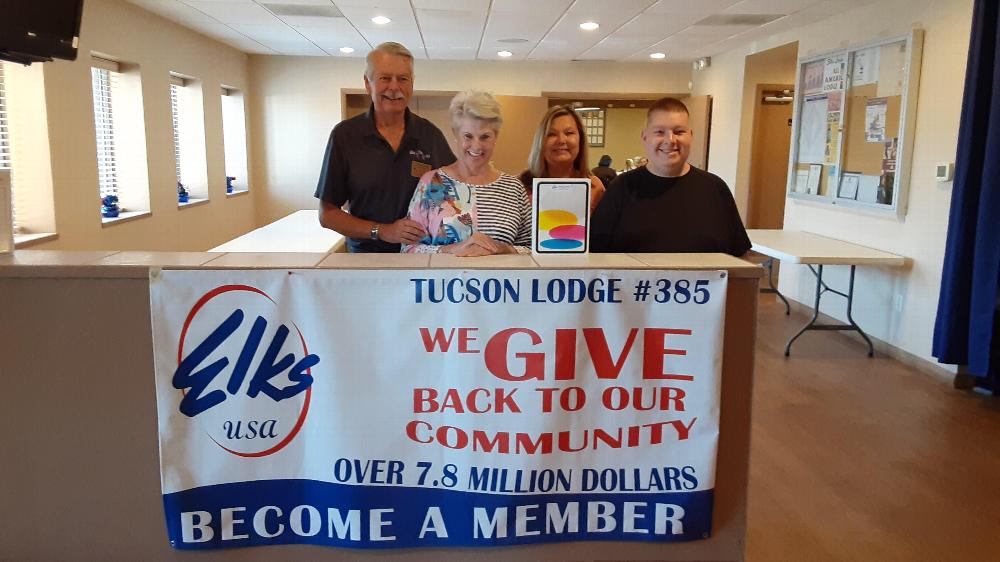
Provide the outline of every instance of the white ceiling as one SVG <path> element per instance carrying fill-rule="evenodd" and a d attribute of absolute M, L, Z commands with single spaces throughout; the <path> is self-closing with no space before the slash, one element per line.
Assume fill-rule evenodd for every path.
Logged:
<path fill-rule="evenodd" d="M 592 60 L 647 61 L 650 53 L 665 52 L 667 61 L 686 61 L 723 52 L 731 48 L 871 3 L 878 0 L 128 0 L 134 4 L 243 51 L 260 54 L 363 57 L 373 47 L 384 41 L 397 41 L 407 46 L 417 58 L 443 60 L 498 60 L 498 50 L 511 51 L 513 60 Z M 746 22 L 746 16 L 769 15 L 777 18 L 767 23 Z M 592 32 L 579 29 L 580 22 L 595 21 L 601 26 Z M 390 24 L 377 25 L 369 21 L 378 14 L 392 19 Z M 340 47 L 353 47 L 353 54 L 341 54 Z"/>

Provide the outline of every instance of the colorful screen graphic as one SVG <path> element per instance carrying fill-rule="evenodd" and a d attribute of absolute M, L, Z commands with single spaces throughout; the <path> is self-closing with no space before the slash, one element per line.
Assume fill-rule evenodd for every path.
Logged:
<path fill-rule="evenodd" d="M 535 196 L 534 213 L 533 248 L 536 253 L 587 253 L 587 245 L 589 225 L 589 199 L 590 185 L 588 179 L 572 180 L 552 180 L 536 179 L 534 189 Z"/>

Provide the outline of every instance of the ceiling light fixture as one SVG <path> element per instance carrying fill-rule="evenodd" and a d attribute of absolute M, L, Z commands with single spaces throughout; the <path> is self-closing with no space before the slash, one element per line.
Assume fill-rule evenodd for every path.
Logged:
<path fill-rule="evenodd" d="M 497 54 L 500 57 L 507 58 L 512 56 L 513 54 L 512 52 L 505 50 L 501 50 L 503 51 L 498 51 Z"/>
<path fill-rule="evenodd" d="M 595 30 L 600 27 L 598 23 L 592 21 L 588 21 L 580 24 L 579 26 L 582 30 L 589 31 Z"/>
<path fill-rule="evenodd" d="M 390 23 L 391 19 L 387 17 L 379 15 L 371 18 L 372 22 L 377 25 L 384 25 Z"/>
<path fill-rule="evenodd" d="M 349 54 L 354 53 L 355 49 L 351 47 L 340 47 L 339 51 L 344 54 Z"/>
<path fill-rule="evenodd" d="M 650 58 L 660 60 L 658 59 L 663 59 L 666 57 L 665 53 L 660 52 L 656 52 L 649 55 Z"/>
<path fill-rule="evenodd" d="M 592 106 L 588 106 L 590 107 L 580 107 L 576 108 L 577 113 L 578 112 L 583 112 L 596 111 L 600 110 L 600 107 Z"/>

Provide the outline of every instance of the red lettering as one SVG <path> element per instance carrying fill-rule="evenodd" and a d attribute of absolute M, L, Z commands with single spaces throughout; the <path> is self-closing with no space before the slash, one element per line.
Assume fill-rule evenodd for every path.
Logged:
<path fill-rule="evenodd" d="M 487 369 L 495 376 L 503 380 L 518 382 L 532 379 L 539 380 L 544 380 L 544 353 L 536 353 L 520 352 L 513 354 L 516 358 L 524 360 L 524 372 L 520 375 L 513 375 L 508 367 L 507 356 L 510 338 L 516 334 L 525 334 L 529 336 L 533 346 L 541 344 L 543 339 L 535 332 L 525 328 L 508 328 L 491 337 L 485 348 L 484 359 Z"/>
<path fill-rule="evenodd" d="M 612 360 L 610 348 L 602 328 L 587 328 L 582 331 L 598 378 L 605 379 L 617 379 L 638 333 L 638 329 L 631 329 L 621 352 L 616 360 Z"/>
<path fill-rule="evenodd" d="M 468 411 L 478 414 L 486 413 L 490 411 L 490 405 L 488 401 L 484 408 L 480 409 L 478 406 L 477 395 L 481 393 L 486 394 L 488 400 L 489 390 L 482 388 L 477 388 L 470 391 L 466 399 L 466 403 Z"/>
<path fill-rule="evenodd" d="M 462 401 L 456 389 L 450 389 L 446 392 L 445 397 L 442 401 L 441 406 L 439 411 L 443 412 L 447 409 L 452 409 L 456 413 L 465 413 L 462 403 Z"/>
<path fill-rule="evenodd" d="M 664 373 L 664 355 L 679 355 L 683 356 L 687 354 L 686 350 L 665 347 L 667 335 L 691 335 L 692 331 L 688 329 L 677 329 L 645 328 L 644 335 L 643 379 L 650 380 L 678 380 L 693 381 L 694 377 L 690 375 L 671 373 Z"/>
<path fill-rule="evenodd" d="M 496 452 L 502 454 L 508 454 L 510 450 L 509 448 L 510 440 L 508 432 L 497 432 L 491 441 L 485 431 L 478 430 L 473 430 L 473 451 L 493 452 L 496 448 Z"/>
<path fill-rule="evenodd" d="M 534 389 L 536 392 L 540 392 L 542 396 L 542 404 L 541 405 L 543 414 L 552 412 L 552 404 L 553 400 L 552 397 L 555 392 L 560 389 L 553 387 L 542 387 Z"/>
<path fill-rule="evenodd" d="M 423 413 L 434 412 L 438 410 L 438 405 L 436 401 L 437 391 L 431 388 L 415 388 L 413 391 L 413 409 L 414 413 Z"/>
<path fill-rule="evenodd" d="M 432 429 L 432 426 L 426 422 L 418 420 L 412 420 L 406 426 L 406 435 L 413 441 L 426 444 L 433 442 L 433 439 L 429 438 L 425 439 L 420 439 L 417 435 L 417 427 L 421 426 L 428 430 Z"/>
<path fill-rule="evenodd" d="M 660 397 L 661 405 L 661 410 L 670 410 L 671 408 L 677 411 L 685 411 L 683 400 L 687 394 L 682 389 L 670 387 L 662 387 Z"/>
<path fill-rule="evenodd" d="M 479 330 L 477 328 L 458 328 L 459 340 L 458 353 L 479 353 L 479 349 L 473 349 L 469 347 L 470 342 L 474 342 L 478 340 L 470 334 Z"/>
<path fill-rule="evenodd" d="M 606 388 L 602 393 L 602 403 L 605 408 L 612 411 L 620 411 L 627 407 L 629 403 L 629 396 L 628 392 L 625 388 L 618 386 Z"/>
<path fill-rule="evenodd" d="M 428 328 L 421 328 L 419 329 L 426 352 L 433 352 L 435 348 L 440 348 L 440 351 L 445 352 L 449 350 L 455 330 L 451 329 L 446 337 L 443 328 L 436 328 L 432 337 Z"/>
<path fill-rule="evenodd" d="M 576 355 L 577 339 L 575 329 L 556 329 L 555 376 L 555 380 L 571 380 L 575 378 Z"/>
<path fill-rule="evenodd" d="M 560 394 L 560 406 L 566 411 L 576 411 L 582 408 L 586 402 L 586 394 L 583 389 L 584 388 L 574 386 L 564 389 Z M 576 398 L 571 399 L 571 395 Z"/>
<path fill-rule="evenodd" d="M 437 441 L 442 445 L 448 448 L 457 449 L 463 449 L 468 445 L 469 439 L 467 433 L 459 428 L 452 426 L 440 426 L 436 432 Z M 449 433 L 454 434 L 455 436 L 455 442 L 451 443 L 448 439 Z"/>
<path fill-rule="evenodd" d="M 515 389 L 508 394 L 506 394 L 506 389 L 499 388 L 494 390 L 496 392 L 494 403 L 497 413 L 505 413 L 506 409 L 513 413 L 521 413 L 521 411 L 514 399 L 514 394 L 518 391 Z"/>

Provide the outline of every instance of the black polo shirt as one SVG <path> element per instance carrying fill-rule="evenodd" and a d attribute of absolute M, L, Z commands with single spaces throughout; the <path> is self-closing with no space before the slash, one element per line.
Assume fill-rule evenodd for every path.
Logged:
<path fill-rule="evenodd" d="M 435 169 L 455 161 L 455 157 L 441 131 L 430 122 L 406 110 L 404 135 L 398 151 L 393 151 L 391 146 L 376 129 L 373 106 L 368 112 L 338 123 L 330 135 L 315 197 L 339 207 L 349 202 L 349 212 L 359 218 L 387 224 L 405 216 L 419 177 L 413 174 L 422 169 Z M 367 239 L 347 238 L 348 247 L 351 252 L 400 252 L 400 245 Z"/>

